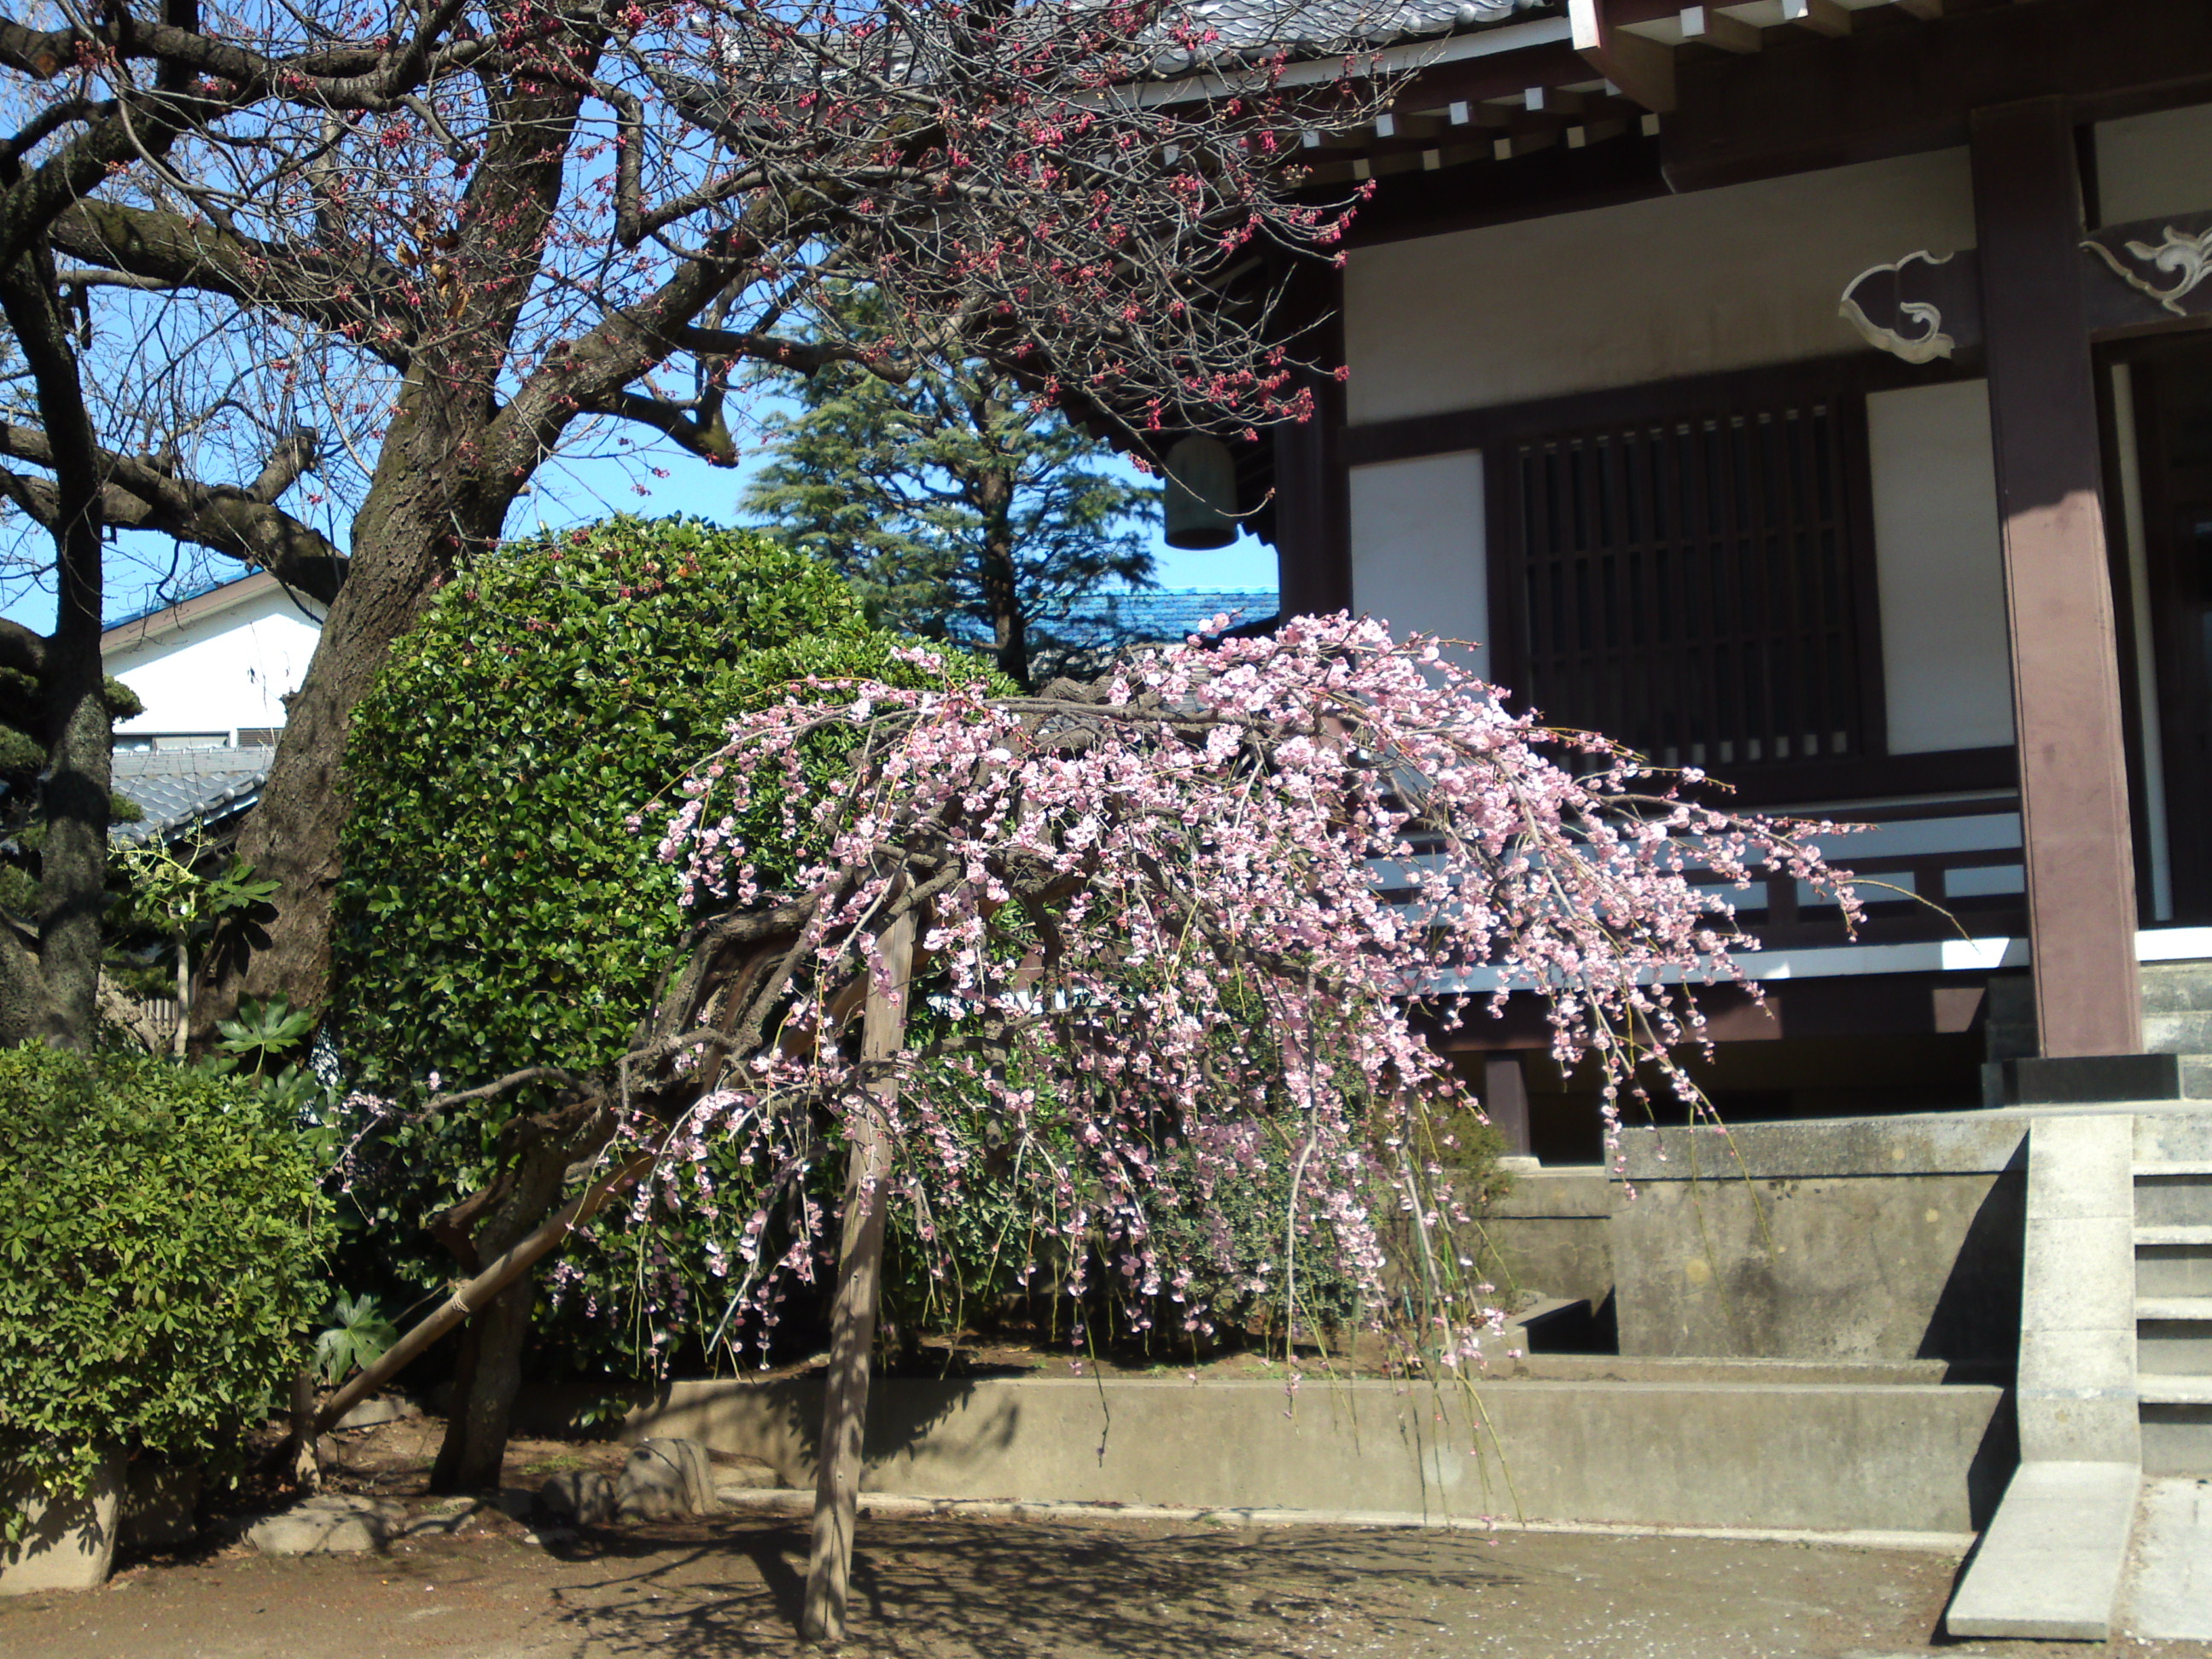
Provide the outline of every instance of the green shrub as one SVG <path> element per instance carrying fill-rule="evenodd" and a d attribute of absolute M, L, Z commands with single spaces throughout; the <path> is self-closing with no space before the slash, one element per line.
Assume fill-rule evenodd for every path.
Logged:
<path fill-rule="evenodd" d="M 324 1227 L 314 1170 L 287 1124 L 275 1121 L 252 1089 L 143 1055 L 71 1054 L 33 1045 L 0 1052 L 0 1474 L 79 1491 L 108 1450 L 121 1449 L 221 1465 L 236 1456 L 240 1431 L 261 1417 L 274 1389 L 302 1360 L 307 1320 L 323 1296 L 319 1274 Z"/>
<path fill-rule="evenodd" d="M 676 872 L 655 855 L 676 781 L 721 742 L 731 714 L 779 699 L 802 677 L 870 677 L 915 684 L 917 671 L 893 657 L 903 639 L 873 628 L 832 568 L 750 533 L 685 521 L 619 519 L 499 550 L 458 574 L 393 653 L 355 715 L 346 763 L 354 796 L 337 900 L 337 1026 L 350 1080 L 386 1097 L 421 1097 L 433 1073 L 450 1089 L 484 1082 L 531 1064 L 590 1068 L 624 1052 L 668 955 L 686 932 Z M 387 1179 L 355 1195 L 376 1233 L 385 1270 L 418 1287 L 436 1284 L 452 1265 L 421 1237 L 422 1219 L 477 1186 L 490 1170 L 497 1134 L 528 1097 L 402 1129 L 383 1141 Z M 641 1259 L 619 1218 L 599 1222 L 600 1243 L 572 1248 L 558 1276 L 580 1291 L 556 1329 L 571 1366 L 635 1362 L 653 1337 L 603 1310 L 631 1305 Z M 691 1218 L 657 1242 L 680 1280 L 701 1263 L 713 1223 Z M 767 791 L 748 840 L 767 840 L 781 801 Z M 841 747 L 825 740 L 811 763 L 834 767 Z M 662 1310 L 662 1330 L 682 1326 L 681 1305 Z"/>

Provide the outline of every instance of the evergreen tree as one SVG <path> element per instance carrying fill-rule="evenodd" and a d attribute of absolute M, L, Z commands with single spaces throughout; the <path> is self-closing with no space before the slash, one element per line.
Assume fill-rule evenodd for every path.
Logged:
<path fill-rule="evenodd" d="M 921 366 L 903 383 L 890 382 L 851 362 L 831 362 L 808 377 L 788 377 L 797 410 L 769 418 L 775 460 L 751 480 L 741 505 L 793 547 L 834 562 L 882 624 L 989 649 L 1010 679 L 1033 686 L 1079 661 L 1096 643 L 1096 628 L 1071 627 L 1088 597 L 1121 583 L 1150 586 L 1153 559 L 1135 520 L 1152 508 L 1156 492 L 1104 470 L 1111 452 L 1056 411 L 1029 399 L 1010 374 L 972 359 L 954 372 Z M 826 310 L 820 331 L 842 337 L 870 337 L 878 301 L 848 292 Z M 759 378 L 772 384 L 787 377 L 763 368 Z"/>

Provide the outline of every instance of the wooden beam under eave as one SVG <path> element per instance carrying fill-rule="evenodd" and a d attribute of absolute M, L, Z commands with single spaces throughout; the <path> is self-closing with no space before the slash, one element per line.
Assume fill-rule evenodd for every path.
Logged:
<path fill-rule="evenodd" d="M 1679 15 L 1679 22 L 1686 44 L 1697 43 L 1740 55 L 1760 51 L 1763 44 L 1763 33 L 1759 28 L 1707 5 L 1686 7 Z"/>
<path fill-rule="evenodd" d="M 1644 109 L 1657 113 L 1671 112 L 1676 106 L 1674 54 L 1669 47 L 1615 26 L 1607 15 L 1605 0 L 1569 0 L 1571 45 L 1581 59 Z"/>
<path fill-rule="evenodd" d="M 1848 36 L 1853 28 L 1853 14 L 1832 0 L 1782 0 L 1784 21 L 1797 24 L 1814 32 L 1833 38 Z"/>
<path fill-rule="evenodd" d="M 1943 0 L 1891 0 L 1891 3 L 1899 9 L 1923 21 L 1937 21 L 1943 15 Z"/>

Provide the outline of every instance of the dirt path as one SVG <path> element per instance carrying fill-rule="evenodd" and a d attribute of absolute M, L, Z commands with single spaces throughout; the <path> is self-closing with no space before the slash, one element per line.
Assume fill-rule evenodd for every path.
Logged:
<path fill-rule="evenodd" d="M 1881 1659 L 1928 1653 L 2046 1659 L 2212 1659 L 2208 1647 L 1978 1643 L 1930 1647 L 1958 1564 L 1945 1557 L 1820 1547 L 1549 1534 L 1474 1536 L 1345 1528 L 1248 1529 L 1132 1522 L 1079 1527 L 983 1520 L 869 1517 L 862 1521 L 853 1656 L 905 1659 Z M 266 1559 L 236 1548 L 193 1562 L 131 1567 L 103 1592 L 0 1601 L 0 1654 L 9 1659 L 739 1659 L 803 1652 L 791 1634 L 805 1554 L 800 1528 L 761 1516 L 623 1530 L 544 1547 L 495 1513 L 461 1536 L 398 1546 L 391 1555 Z"/>

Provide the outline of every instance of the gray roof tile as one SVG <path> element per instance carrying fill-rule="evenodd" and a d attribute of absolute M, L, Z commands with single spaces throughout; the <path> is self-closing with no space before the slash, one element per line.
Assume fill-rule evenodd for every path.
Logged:
<path fill-rule="evenodd" d="M 144 816 L 139 822 L 115 826 L 114 839 L 124 843 L 171 834 L 198 822 L 228 816 L 252 805 L 266 777 L 274 750 L 264 747 L 172 750 L 120 750 L 113 756 L 113 790 L 138 805 Z"/>

